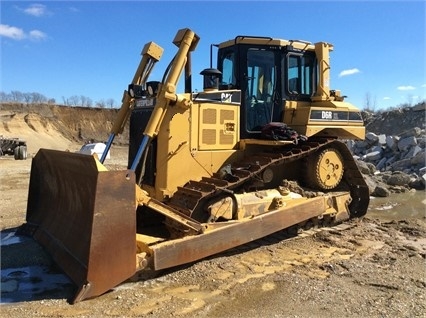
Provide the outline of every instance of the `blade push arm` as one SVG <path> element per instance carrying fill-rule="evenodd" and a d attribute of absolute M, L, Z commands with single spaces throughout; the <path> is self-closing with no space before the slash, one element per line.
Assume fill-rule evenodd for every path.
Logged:
<path fill-rule="evenodd" d="M 155 64 L 155 63 L 159 61 L 163 53 L 163 49 L 159 46 L 153 42 L 148 42 L 144 47 L 141 53 L 142 58 L 136 71 L 131 84 L 143 85 L 145 84 Z M 111 132 L 104 151 L 100 160 L 103 163 L 110 148 L 115 136 L 122 133 L 125 125 L 134 105 L 132 99 L 129 95 L 126 89 L 123 94 L 122 105 L 119 111 L 116 119 L 111 130 Z"/>
<path fill-rule="evenodd" d="M 172 62 L 165 81 L 160 86 L 160 88 L 156 98 L 156 104 L 144 132 L 144 136 L 138 150 L 130 169 L 131 170 L 135 171 L 151 139 L 158 134 L 159 129 L 168 107 L 171 102 L 176 103 L 184 107 L 188 107 L 191 102 L 176 94 L 176 86 L 180 76 L 186 64 L 188 53 L 194 50 L 198 42 L 199 38 L 194 32 L 189 29 L 182 29 L 178 31 L 173 42 L 179 48 Z"/>

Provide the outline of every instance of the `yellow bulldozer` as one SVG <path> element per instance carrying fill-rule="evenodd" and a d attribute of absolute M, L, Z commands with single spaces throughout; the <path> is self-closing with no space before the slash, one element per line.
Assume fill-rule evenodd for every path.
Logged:
<path fill-rule="evenodd" d="M 160 81 L 148 80 L 153 67 L 161 58 L 164 49 L 151 41 L 144 46 L 140 63 L 132 81 L 124 92 L 121 106 L 102 157 L 44 149 L 40 149 L 32 162 L 26 220 L 20 229 L 38 241 L 78 287 L 72 303 L 100 295 L 144 270 L 160 270 L 195 261 L 282 230 L 304 225 L 329 226 L 366 213 L 369 202 L 368 188 L 351 154 L 343 140 L 364 138 L 365 127 L 359 110 L 345 101 L 340 92 L 329 88 L 330 69 L 329 53 L 334 47 L 330 44 L 252 36 L 237 36 L 233 39 L 210 47 L 210 67 L 202 71 L 203 91 L 192 91 L 191 55 L 199 41 L 199 36 L 189 29 L 180 29 L 172 42 L 179 48 Z M 130 121 L 128 169 L 120 171 L 108 171 L 103 162 L 117 134 L 122 134 L 126 121 Z M 184 93 L 176 92 L 182 72 L 184 76 Z M 297 192 L 288 185 L 293 183 L 311 191 Z M 217 68 L 212 67 L 213 48 L 217 51 Z"/>

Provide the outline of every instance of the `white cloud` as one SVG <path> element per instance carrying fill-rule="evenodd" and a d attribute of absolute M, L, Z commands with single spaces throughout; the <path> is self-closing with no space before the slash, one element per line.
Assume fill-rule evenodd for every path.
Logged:
<path fill-rule="evenodd" d="M 47 38 L 47 35 L 43 32 L 39 30 L 32 30 L 27 34 L 25 33 L 23 29 L 17 27 L 11 26 L 4 24 L 0 24 L 0 36 L 2 36 L 10 38 L 16 40 L 21 40 L 28 39 L 32 40 L 37 41 L 43 40 Z"/>
<path fill-rule="evenodd" d="M 17 40 L 20 40 L 25 38 L 25 34 L 23 30 L 19 28 L 11 26 L 4 24 L 0 24 L 0 36 L 2 36 L 10 38 Z"/>
<path fill-rule="evenodd" d="M 423 88 L 426 88 L 426 84 L 424 84 L 420 86 Z"/>
<path fill-rule="evenodd" d="M 80 12 L 78 11 L 80 10 L 75 7 L 69 7 L 69 11 L 72 12 Z"/>
<path fill-rule="evenodd" d="M 39 4 L 33 4 L 23 10 L 26 14 L 31 15 L 36 17 L 40 17 L 46 15 L 47 13 L 47 9 L 45 5 Z"/>
<path fill-rule="evenodd" d="M 398 86 L 397 89 L 403 91 L 415 90 L 415 87 L 410 85 L 405 85 L 407 86 Z"/>
<path fill-rule="evenodd" d="M 38 41 L 38 40 L 42 40 L 46 39 L 47 35 L 43 32 L 38 30 L 33 30 L 29 32 L 29 37 L 30 39 Z"/>
<path fill-rule="evenodd" d="M 391 100 L 391 98 L 389 97 L 384 97 L 383 100 Z"/>
<path fill-rule="evenodd" d="M 353 69 L 349 69 L 341 71 L 338 76 L 341 77 L 351 75 L 358 73 L 360 73 L 360 70 L 356 68 L 351 68 Z"/>

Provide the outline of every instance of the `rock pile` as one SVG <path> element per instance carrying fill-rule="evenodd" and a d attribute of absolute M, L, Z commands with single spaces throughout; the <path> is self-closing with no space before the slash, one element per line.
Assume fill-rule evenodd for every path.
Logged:
<path fill-rule="evenodd" d="M 418 127 L 414 127 L 400 134 L 396 135 L 376 134 L 372 132 L 367 132 L 365 140 L 361 141 L 348 141 L 347 144 L 356 159 L 361 171 L 364 175 L 370 188 L 370 194 L 374 196 L 387 196 L 392 192 L 404 192 L 411 189 L 424 190 L 426 183 L 426 135 L 425 130 Z"/>

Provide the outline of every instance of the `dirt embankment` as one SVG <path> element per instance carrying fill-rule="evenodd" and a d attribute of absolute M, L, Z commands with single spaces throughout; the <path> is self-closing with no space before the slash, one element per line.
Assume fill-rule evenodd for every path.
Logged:
<path fill-rule="evenodd" d="M 106 141 L 111 130 L 118 111 L 117 109 L 110 109 L 79 107 L 71 107 L 51 105 L 0 104 L 0 135 L 7 137 L 19 138 L 27 141 L 29 153 L 31 155 L 35 154 L 39 148 L 45 148 L 61 150 L 68 150 L 72 151 L 77 150 L 85 143 L 93 141 L 98 142 Z M 116 144 L 128 144 L 128 123 L 123 133 L 114 140 Z"/>

